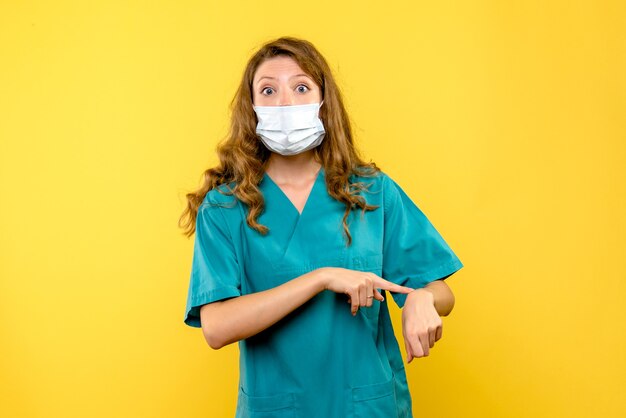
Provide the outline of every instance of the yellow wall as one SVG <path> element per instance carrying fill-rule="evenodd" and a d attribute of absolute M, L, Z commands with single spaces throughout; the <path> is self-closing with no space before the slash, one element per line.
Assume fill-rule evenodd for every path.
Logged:
<path fill-rule="evenodd" d="M 198 330 L 182 324 L 193 241 L 183 238 L 175 223 L 184 206 L 184 193 L 198 185 L 201 170 L 216 163 L 214 144 L 226 131 L 228 105 L 249 55 L 263 42 L 286 33 L 312 40 L 329 60 L 344 91 L 362 151 L 396 179 L 427 214 L 466 266 L 448 280 L 456 296 L 455 310 L 444 320 L 443 337 L 429 354 L 407 366 L 416 417 L 626 417 L 626 283 L 626 81 L 626 12 L 623 1 L 489 1 L 464 2 L 384 1 L 365 6 L 362 1 L 273 2 L 251 1 L 99 1 L 1 2 L 0 11 L 0 417 L 233 417 L 236 398 L 237 344 L 213 352 Z M 397 336 L 401 339 L 399 309 L 392 303 Z"/>

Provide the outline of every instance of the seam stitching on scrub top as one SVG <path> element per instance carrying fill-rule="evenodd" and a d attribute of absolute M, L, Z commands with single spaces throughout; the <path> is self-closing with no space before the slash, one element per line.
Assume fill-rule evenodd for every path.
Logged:
<path fill-rule="evenodd" d="M 239 267 L 241 265 L 240 261 L 237 257 L 237 252 L 236 254 L 235 248 L 232 231 L 229 224 L 226 220 L 224 213 L 222 212 L 222 208 L 219 204 L 221 202 L 218 202 L 213 199 L 214 201 L 209 203 L 207 206 L 216 208 L 220 214 L 221 219 L 222 217 L 222 222 L 227 232 L 229 241 L 232 248 L 235 261 Z M 210 204 L 210 203 L 218 203 L 216 204 Z"/>
<path fill-rule="evenodd" d="M 387 188 L 385 184 L 386 179 L 387 175 L 386 174 L 383 176 L 382 183 L 383 183 L 381 188 L 383 191 L 383 207 L 386 215 L 387 211 L 388 213 L 389 208 L 389 204 L 387 195 L 386 190 L 387 192 Z"/>
<path fill-rule="evenodd" d="M 219 212 L 223 222 L 226 226 L 226 230 L 228 231 L 228 236 L 231 243 L 231 244 L 235 244 L 233 242 L 232 233 L 230 229 L 230 227 L 222 211 L 222 207 L 221 206 L 217 206 L 217 208 Z"/>

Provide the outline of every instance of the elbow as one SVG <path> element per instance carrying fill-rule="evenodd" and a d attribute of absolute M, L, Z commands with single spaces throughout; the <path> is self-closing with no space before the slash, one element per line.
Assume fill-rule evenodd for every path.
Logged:
<path fill-rule="evenodd" d="M 455 297 L 453 293 L 451 291 L 450 293 L 446 304 L 446 308 L 442 316 L 449 316 L 452 311 L 454 307 L 455 303 Z"/>
<path fill-rule="evenodd" d="M 200 320 L 203 334 L 207 343 L 212 349 L 217 350 L 230 344 L 238 340 L 233 335 L 232 326 L 230 322 L 226 322 L 220 318 L 225 318 L 225 313 L 221 312 L 221 307 L 224 301 L 217 301 L 202 306 L 200 310 Z"/>
<path fill-rule="evenodd" d="M 219 338 L 219 336 L 214 333 L 207 330 L 203 330 L 203 334 L 205 339 L 207 343 L 212 349 L 217 350 L 225 346 L 224 342 Z"/>
<path fill-rule="evenodd" d="M 220 316 L 215 310 L 219 307 L 219 301 L 214 303 L 205 305 L 200 308 L 200 319 L 202 331 L 206 342 L 212 349 L 217 350 L 225 346 L 226 344 L 222 335 L 220 328 L 214 319 Z"/>
<path fill-rule="evenodd" d="M 441 301 L 441 311 L 440 316 L 449 316 L 454 307 L 455 303 L 455 296 L 452 290 L 444 280 L 441 279 L 437 281 L 438 284 L 443 290 L 440 297 Z"/>

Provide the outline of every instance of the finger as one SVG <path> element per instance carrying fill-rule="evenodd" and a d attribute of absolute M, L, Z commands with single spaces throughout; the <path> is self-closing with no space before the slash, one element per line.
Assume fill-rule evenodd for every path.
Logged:
<path fill-rule="evenodd" d="M 374 298 L 382 302 L 383 300 L 384 302 L 384 296 L 382 294 L 378 289 L 374 288 Z"/>
<path fill-rule="evenodd" d="M 377 278 L 375 279 L 377 287 L 396 293 L 409 293 L 415 290 L 415 289 L 408 287 L 399 285 L 381 278 Z"/>
<path fill-rule="evenodd" d="M 359 302 L 360 306 L 365 307 L 367 307 L 367 294 L 368 296 L 367 289 L 367 285 L 363 283 L 364 284 L 359 285 Z"/>
<path fill-rule="evenodd" d="M 371 307 L 373 305 L 374 295 L 373 281 L 369 280 L 367 283 L 366 295 L 366 305 L 367 307 Z"/>
<path fill-rule="evenodd" d="M 413 335 L 415 336 L 409 336 L 408 339 L 408 343 L 410 347 L 412 354 L 412 356 L 418 358 L 424 356 L 424 353 L 423 348 L 420 342 L 418 335 Z"/>
<path fill-rule="evenodd" d="M 430 348 L 434 347 L 436 334 L 438 327 L 436 327 L 429 332 L 429 348 Z"/>
<path fill-rule="evenodd" d="M 437 329 L 436 331 L 435 340 L 436 341 L 440 340 L 442 337 L 442 325 L 440 325 Z"/>
<path fill-rule="evenodd" d="M 424 356 L 428 356 L 429 354 L 429 333 L 427 330 L 426 332 L 419 334 L 419 344 L 422 348 L 423 350 Z"/>
<path fill-rule="evenodd" d="M 405 342 L 406 360 L 409 364 L 413 357 L 411 354 L 411 350 L 407 342 L 406 337 L 404 341 Z"/>
<path fill-rule="evenodd" d="M 350 295 L 351 299 L 351 311 L 353 316 L 355 316 L 358 310 L 359 302 L 358 288 L 352 292 Z"/>
<path fill-rule="evenodd" d="M 394 284 L 390 286 L 388 290 L 395 293 L 402 293 L 407 294 L 415 290 L 414 288 L 407 287 Z"/>

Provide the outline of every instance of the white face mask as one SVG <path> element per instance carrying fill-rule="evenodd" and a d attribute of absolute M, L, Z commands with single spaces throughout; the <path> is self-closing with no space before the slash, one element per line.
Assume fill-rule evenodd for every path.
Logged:
<path fill-rule="evenodd" d="M 312 149 L 321 143 L 325 135 L 325 130 L 319 115 L 319 109 L 324 101 L 320 103 L 288 106 L 253 106 L 258 120 L 256 132 L 267 148 L 282 155 L 294 155 Z"/>

